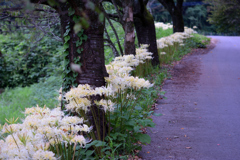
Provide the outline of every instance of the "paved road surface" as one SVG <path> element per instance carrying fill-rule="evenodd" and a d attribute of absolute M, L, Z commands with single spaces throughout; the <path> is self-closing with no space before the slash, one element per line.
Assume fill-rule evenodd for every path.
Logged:
<path fill-rule="evenodd" d="M 148 131 L 152 138 L 152 143 L 144 147 L 140 155 L 143 159 L 150 160 L 240 160 L 240 37 L 223 37 L 217 36 L 212 38 L 219 40 L 215 48 L 206 54 L 194 54 L 186 58 L 179 64 L 174 67 L 174 71 L 173 80 L 167 80 L 163 88 L 166 92 L 167 100 L 159 100 L 158 110 L 156 112 L 165 114 L 162 116 L 153 118 L 156 124 L 155 128 Z"/>

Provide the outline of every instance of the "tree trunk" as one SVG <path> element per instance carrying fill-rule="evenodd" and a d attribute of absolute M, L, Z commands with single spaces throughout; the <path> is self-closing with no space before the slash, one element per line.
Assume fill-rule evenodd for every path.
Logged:
<path fill-rule="evenodd" d="M 155 66 L 160 64 L 159 59 L 157 46 L 156 39 L 156 34 L 154 20 L 152 15 L 150 14 L 142 0 L 139 0 L 139 5 L 134 5 L 134 13 L 137 16 L 134 16 L 134 23 L 137 34 L 138 41 L 139 45 L 142 44 L 149 44 L 148 51 L 152 53 L 153 53 L 152 65 Z M 135 6 L 136 7 L 138 8 L 135 9 Z"/>
<path fill-rule="evenodd" d="M 177 0 L 177 2 L 176 6 L 173 0 L 158 0 L 168 11 L 170 14 L 172 18 L 173 24 L 173 30 L 174 34 L 176 32 L 184 32 L 184 24 L 182 12 L 182 8 L 183 0 Z"/>
<path fill-rule="evenodd" d="M 61 22 L 61 32 L 64 43 L 64 39 L 63 35 L 70 29 L 69 34 L 70 38 L 68 42 L 68 53 L 67 57 L 68 63 L 65 69 L 70 70 L 70 64 L 75 62 L 76 60 L 80 61 L 81 65 L 81 72 L 79 72 L 75 80 L 75 83 L 80 84 L 88 84 L 93 87 L 97 87 L 104 86 L 105 82 L 104 77 L 108 76 L 105 66 L 104 55 L 104 45 L 103 36 L 105 23 L 99 21 L 98 17 L 98 13 L 94 10 L 90 9 L 90 7 L 86 5 L 87 0 L 68 0 L 69 4 L 58 1 L 58 5 L 52 7 L 57 10 L 59 14 Z M 84 29 L 83 33 L 87 36 L 87 40 L 82 42 L 82 44 L 77 48 L 76 44 L 79 39 L 73 28 L 74 28 L 75 23 L 73 20 L 73 15 L 71 16 L 68 15 L 68 8 L 71 6 L 75 10 L 74 14 L 83 18 L 90 24 L 90 27 Z M 102 131 L 105 124 L 103 123 L 104 115 L 104 111 L 99 109 L 95 104 L 90 107 L 98 114 L 96 116 L 99 121 L 96 123 L 101 124 L 101 137 L 96 137 L 100 140 L 103 140 L 104 136 Z M 89 119 L 90 123 L 94 125 L 94 129 L 96 132 L 96 124 L 94 120 L 91 111 L 89 114 Z M 42 0 L 30 0 L 30 2 L 49 5 L 48 1 Z M 67 81 L 67 78 L 71 78 L 77 72 L 68 72 L 64 81 Z M 91 99 L 93 103 L 95 100 L 99 100 L 102 98 L 99 96 L 92 96 Z M 100 8 L 98 0 L 91 0 L 95 5 L 96 8 Z M 68 82 L 66 88 L 69 90 L 74 84 Z M 77 51 L 79 49 L 83 49 L 80 55 Z M 81 12 L 79 9 L 81 6 Z M 65 28 L 68 26 L 70 28 Z"/>
<path fill-rule="evenodd" d="M 136 54 L 135 41 L 134 25 L 133 16 L 133 0 L 124 0 L 122 4 L 123 4 L 123 14 L 124 12 L 122 23 L 125 32 L 125 36 L 124 47 L 125 55 L 131 54 L 135 55 Z"/>
<path fill-rule="evenodd" d="M 100 22 L 98 19 L 98 14 L 92 10 L 82 6 L 82 10 L 84 13 L 88 18 L 88 22 L 90 25 L 90 27 L 86 28 L 83 33 L 88 37 L 86 41 L 83 41 L 82 45 L 78 47 L 76 47 L 76 43 L 79 39 L 77 35 L 77 34 L 74 33 L 74 29 L 73 28 L 75 23 L 72 20 L 67 14 L 61 15 L 63 14 L 60 14 L 62 33 L 63 35 L 66 31 L 66 26 L 70 24 L 70 29 L 69 36 L 70 34 L 69 47 L 69 57 L 70 63 L 74 63 L 74 58 L 79 58 L 80 60 L 82 73 L 78 73 L 76 80 L 77 84 L 88 84 L 92 86 L 97 87 L 104 86 L 105 82 L 104 77 L 108 76 L 105 66 L 104 57 L 104 43 L 103 39 L 104 27 L 104 22 Z M 61 8 L 62 12 L 66 11 L 67 7 L 64 4 Z M 83 51 L 82 50 L 81 54 L 77 53 L 77 49 L 81 49 L 82 47 Z"/>
<path fill-rule="evenodd" d="M 83 34 L 87 35 L 87 40 L 82 42 L 82 46 L 76 47 L 76 43 L 79 39 L 73 28 L 75 23 L 73 22 L 72 17 L 73 16 L 69 17 L 67 13 L 65 14 L 60 14 L 62 33 L 63 35 L 66 31 L 66 26 L 70 24 L 70 30 L 69 34 L 70 36 L 68 52 L 69 51 L 68 57 L 69 61 L 68 69 L 71 63 L 74 63 L 74 59 L 80 59 L 81 68 L 81 72 L 79 72 L 76 78 L 75 82 L 78 84 L 90 84 L 93 88 L 98 87 L 105 86 L 105 81 L 104 77 L 108 76 L 105 66 L 104 53 L 104 42 L 103 38 L 104 30 L 105 23 L 99 21 L 98 17 L 98 13 L 92 10 L 93 9 L 86 8 L 84 4 L 79 5 L 79 4 L 75 3 L 79 6 L 81 6 L 82 11 L 87 19 L 90 26 L 87 28 L 85 28 Z M 103 122 L 104 116 L 104 111 L 99 109 L 96 105 L 91 106 L 91 107 L 99 121 L 97 122 L 94 121 L 93 114 L 91 111 L 88 116 L 90 122 L 94 127 L 95 132 L 97 123 L 99 123 L 101 130 L 101 137 L 97 137 L 100 141 L 104 137 L 103 134 L 104 120 Z M 96 100 L 100 100 L 102 98 L 99 96 L 91 96 L 92 103 Z M 67 10 L 68 7 L 65 5 L 61 6 L 62 13 Z M 77 49 L 83 49 L 81 53 L 77 53 Z M 78 14 L 76 10 L 75 12 L 76 16 Z M 98 7 L 98 5 L 96 2 L 95 6 Z"/>
<path fill-rule="evenodd" d="M 172 11 L 172 15 L 171 13 L 173 24 L 173 30 L 174 34 L 176 32 L 184 32 L 184 23 L 182 11 L 182 3 L 184 3 L 180 0 L 180 1 L 178 0 L 177 7 L 176 5 Z"/>
<path fill-rule="evenodd" d="M 184 32 L 184 27 L 183 16 L 180 14 L 175 14 L 173 15 L 172 16 L 173 26 L 173 30 L 174 34 L 176 32 Z"/>
<path fill-rule="evenodd" d="M 108 76 L 105 66 L 104 55 L 104 42 L 103 38 L 104 28 L 105 23 L 103 22 L 99 22 L 98 17 L 98 15 L 94 12 L 88 9 L 84 9 L 84 13 L 88 15 L 90 22 L 90 27 L 86 29 L 85 28 L 84 34 L 86 34 L 88 38 L 86 42 L 83 45 L 83 51 L 81 56 L 81 60 L 83 73 L 78 75 L 77 80 L 78 84 L 89 84 L 93 86 L 99 87 L 105 85 L 105 82 L 104 77 Z"/>

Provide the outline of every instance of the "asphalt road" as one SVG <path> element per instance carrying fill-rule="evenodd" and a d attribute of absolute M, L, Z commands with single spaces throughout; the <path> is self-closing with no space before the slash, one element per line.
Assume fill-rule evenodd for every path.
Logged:
<path fill-rule="evenodd" d="M 143 159 L 150 160 L 240 160 L 240 37 L 230 37 L 214 36 L 213 38 L 218 40 L 214 49 L 205 54 L 194 54 L 185 58 L 177 65 L 174 68 L 172 80 L 166 80 L 163 90 L 165 90 L 167 99 L 159 100 L 156 112 L 164 115 L 160 117 L 153 117 L 156 127 L 148 131 L 152 139 L 151 144 L 143 147 L 143 149 L 140 153 Z"/>

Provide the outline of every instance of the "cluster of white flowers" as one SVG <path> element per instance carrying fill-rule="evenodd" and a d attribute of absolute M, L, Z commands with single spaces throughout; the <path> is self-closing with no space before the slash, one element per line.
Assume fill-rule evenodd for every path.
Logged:
<path fill-rule="evenodd" d="M 76 88 L 73 88 L 68 92 L 64 96 L 67 103 L 66 108 L 68 110 L 74 111 L 79 113 L 82 111 L 88 112 L 91 105 L 90 95 L 103 95 L 107 98 L 114 99 L 119 92 L 124 93 L 128 89 L 135 89 L 148 88 L 154 85 L 142 78 L 134 77 L 130 74 L 133 69 L 141 63 L 145 63 L 147 59 L 152 59 L 152 53 L 148 52 L 147 49 L 148 45 L 142 45 L 140 48 L 136 49 L 136 55 L 126 55 L 115 58 L 113 62 L 106 66 L 107 71 L 110 76 L 105 78 L 108 83 L 107 87 L 104 86 L 100 87 L 93 88 L 86 84 L 84 85 L 80 85 Z M 101 101 L 95 103 L 100 106 L 102 106 L 104 111 L 114 112 L 114 106 L 115 105 L 112 101 L 108 100 L 108 101 L 101 100 Z"/>
<path fill-rule="evenodd" d="M 89 127 L 85 124 L 83 119 L 75 116 L 64 116 L 64 113 L 58 108 L 51 110 L 45 107 L 43 108 L 38 107 L 26 108 L 25 113 L 27 115 L 22 124 L 5 124 L 1 131 L 1 135 L 5 134 L 9 135 L 3 140 L 0 140 L 0 159 L 21 159 L 23 160 L 28 159 L 43 160 L 47 159 L 50 160 L 54 160 L 58 158 L 53 152 L 49 150 L 51 145 L 55 145 L 64 143 L 65 145 L 74 144 L 78 144 L 83 147 L 90 141 L 81 136 L 77 134 L 80 132 L 90 132 L 93 127 Z"/>
<path fill-rule="evenodd" d="M 127 89 L 133 89 L 148 88 L 153 86 L 154 85 L 142 78 L 136 77 L 131 76 L 131 71 L 137 66 L 141 63 L 145 63 L 147 59 L 152 59 L 152 53 L 148 52 L 146 48 L 149 46 L 147 45 L 142 45 L 141 47 L 136 50 L 136 55 L 126 55 L 114 58 L 116 59 L 108 65 L 106 65 L 106 68 L 110 76 L 105 78 L 108 83 L 111 87 L 114 92 L 118 92 L 119 91 L 123 92 Z"/>
<path fill-rule="evenodd" d="M 169 23 L 165 24 L 162 22 L 155 22 L 155 27 L 158 28 L 163 28 L 161 29 L 166 30 L 170 28 L 174 28 L 172 27 L 174 26 Z"/>
<path fill-rule="evenodd" d="M 164 48 L 173 46 L 175 44 L 179 44 L 180 46 L 184 46 L 184 40 L 189 38 L 193 36 L 192 34 L 197 32 L 190 28 L 186 27 L 184 27 L 184 32 L 177 32 L 169 36 L 161 38 L 157 40 L 157 45 L 158 49 L 162 49 Z M 155 22 L 155 26 L 156 28 L 160 28 L 160 27 L 164 29 L 172 28 L 172 25 L 168 24 L 165 24 L 161 22 L 157 22 L 156 24 Z M 160 55 L 164 55 L 162 54 L 160 53 Z"/>
<path fill-rule="evenodd" d="M 90 96 L 98 95 L 102 96 L 103 95 L 107 97 L 108 96 L 114 96 L 115 94 L 112 90 L 112 89 L 111 85 L 110 85 L 106 87 L 105 86 L 99 87 L 94 88 L 87 84 L 83 85 L 81 83 L 78 87 L 74 88 L 73 87 L 70 91 L 66 93 L 64 97 L 66 102 L 67 102 L 66 107 L 67 110 L 79 113 L 81 113 L 81 111 L 84 111 L 86 113 L 90 110 L 91 102 L 91 98 Z M 109 108 L 108 106 L 104 105 L 102 105 L 104 111 L 113 111 L 113 108 Z"/>
<path fill-rule="evenodd" d="M 169 36 L 161 38 L 157 40 L 157 47 L 160 49 L 170 46 L 172 46 L 175 44 L 173 43 L 177 43 L 182 46 L 185 44 L 183 44 L 184 40 L 189 38 L 192 37 L 193 32 L 194 33 L 196 33 L 193 29 L 189 28 L 186 27 L 184 32 L 177 32 Z"/>

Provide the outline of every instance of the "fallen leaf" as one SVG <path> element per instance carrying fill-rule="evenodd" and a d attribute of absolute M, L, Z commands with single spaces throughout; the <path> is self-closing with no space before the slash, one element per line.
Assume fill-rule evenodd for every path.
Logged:
<path fill-rule="evenodd" d="M 183 129 L 185 128 L 180 128 Z"/>
<path fill-rule="evenodd" d="M 149 154 L 151 152 L 148 151 L 147 153 Z"/>
<path fill-rule="evenodd" d="M 186 147 L 186 149 L 191 149 L 193 147 Z"/>

